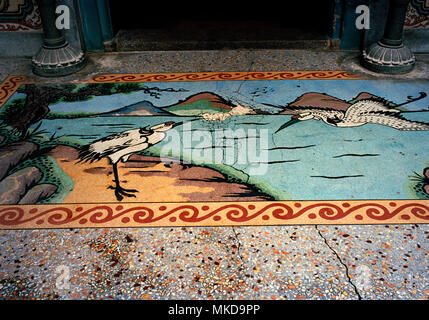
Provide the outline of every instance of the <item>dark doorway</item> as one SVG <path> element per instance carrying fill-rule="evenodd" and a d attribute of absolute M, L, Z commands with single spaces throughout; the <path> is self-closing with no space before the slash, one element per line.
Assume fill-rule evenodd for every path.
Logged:
<path fill-rule="evenodd" d="M 165 50 L 243 48 L 279 48 L 286 47 L 303 48 L 324 46 L 329 34 L 332 18 L 333 0 L 305 1 L 295 1 L 292 5 L 290 1 L 249 1 L 245 4 L 233 0 L 191 2 L 185 1 L 178 2 L 168 1 L 140 2 L 137 6 L 135 1 L 125 0 L 110 0 L 111 12 L 113 26 L 116 33 L 116 39 L 119 51 L 136 50 Z"/>

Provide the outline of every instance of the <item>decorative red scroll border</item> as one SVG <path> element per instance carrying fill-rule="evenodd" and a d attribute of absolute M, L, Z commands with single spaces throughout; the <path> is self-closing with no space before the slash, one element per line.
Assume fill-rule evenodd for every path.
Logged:
<path fill-rule="evenodd" d="M 362 77 L 343 71 L 284 71 L 280 72 L 213 72 L 191 73 L 155 73 L 133 74 L 109 74 L 96 76 L 87 82 L 103 83 L 118 82 L 160 82 L 183 81 L 215 81 L 248 80 L 288 80 L 321 79 L 325 80 L 332 79 L 363 79 Z"/>
<path fill-rule="evenodd" d="M 192 203 L 134 203 L 112 204 L 78 204 L 44 205 L 16 205 L 0 206 L 0 229 L 74 228 L 115 227 L 158 227 L 189 226 L 234 226 L 257 225 L 292 225 L 331 224 L 386 224 L 429 223 L 429 200 L 374 200 L 360 201 L 296 201 L 258 202 L 214 202 Z"/>
<path fill-rule="evenodd" d="M 8 76 L 0 85 L 0 107 L 9 99 L 22 84 L 31 83 L 33 83 L 33 81 L 30 77 L 26 76 Z"/>
<path fill-rule="evenodd" d="M 307 80 L 316 79 L 325 80 L 342 79 L 344 80 L 361 79 L 365 78 L 343 71 L 284 71 L 280 72 L 214 72 L 192 73 L 154 73 L 132 74 L 109 74 L 99 75 L 87 80 L 80 81 L 80 83 L 115 83 L 138 82 L 160 82 L 183 81 L 216 81 L 239 80 Z M 0 108 L 21 85 L 36 82 L 30 76 L 8 76 L 0 85 Z"/>

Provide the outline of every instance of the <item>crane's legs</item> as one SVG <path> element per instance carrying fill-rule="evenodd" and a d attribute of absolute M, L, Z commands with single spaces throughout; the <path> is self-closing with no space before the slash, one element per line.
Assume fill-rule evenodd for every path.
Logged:
<path fill-rule="evenodd" d="M 110 186 L 107 188 L 115 190 L 115 194 L 118 201 L 121 201 L 123 198 L 123 196 L 130 197 L 137 197 L 134 195 L 129 193 L 133 193 L 138 192 L 138 191 L 134 189 L 125 189 L 120 186 L 120 182 L 118 174 L 117 165 L 117 163 L 113 163 L 113 168 L 114 178 L 113 182 L 115 182 L 115 186 Z"/>

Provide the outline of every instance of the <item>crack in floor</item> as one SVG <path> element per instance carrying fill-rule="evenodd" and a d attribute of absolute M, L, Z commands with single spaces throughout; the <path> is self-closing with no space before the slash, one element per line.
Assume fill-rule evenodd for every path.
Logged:
<path fill-rule="evenodd" d="M 241 253 L 241 242 L 238 236 L 236 229 L 236 227 L 232 226 L 232 230 L 234 234 L 237 244 L 237 248 L 236 253 L 240 259 L 243 270 L 245 269 L 245 265 L 244 260 Z M 257 294 L 254 290 L 252 293 L 253 297 L 253 299 L 257 300 L 258 298 Z M 246 280 L 246 284 L 247 286 L 247 282 Z"/>
<path fill-rule="evenodd" d="M 358 298 L 358 300 L 362 300 L 362 298 L 356 286 L 352 281 L 349 273 L 349 269 L 348 267 L 342 260 L 338 253 L 328 244 L 327 240 L 322 234 L 319 228 L 318 229 L 318 225 L 315 225 L 315 227 L 318 232 L 318 233 L 320 236 L 324 241 L 327 246 L 334 254 L 337 258 L 340 263 L 345 267 L 346 275 L 346 276 L 348 279 L 348 281 L 352 286 Z"/>

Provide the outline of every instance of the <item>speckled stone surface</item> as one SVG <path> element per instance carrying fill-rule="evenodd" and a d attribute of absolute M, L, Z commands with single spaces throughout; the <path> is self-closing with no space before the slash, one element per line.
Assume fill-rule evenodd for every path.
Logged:
<path fill-rule="evenodd" d="M 422 225 L 378 226 L 305 226 L 241 227 L 98 229 L 0 231 L 1 254 L 0 265 L 0 299 L 278 299 L 428 299 L 428 228 Z"/>
<path fill-rule="evenodd" d="M 156 228 L 26 230 L 0 230 L 0 299 L 296 299 L 429 299 L 429 225 L 404 225 L 304 226 Z M 206 71 L 268 71 L 291 70 L 345 70 L 373 77 L 408 79 L 428 78 L 429 72 L 429 55 L 418 55 L 416 69 L 407 76 L 381 76 L 363 70 L 357 63 L 358 52 L 265 50 L 145 52 L 114 54 L 91 54 L 88 66 L 77 74 L 62 78 L 52 79 L 34 77 L 37 81 L 52 82 L 84 80 L 101 73 L 199 72 Z M 0 59 L 0 81 L 9 75 L 32 75 L 30 58 Z"/>

